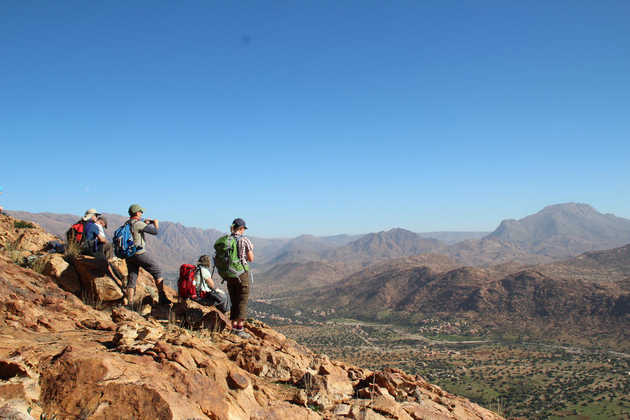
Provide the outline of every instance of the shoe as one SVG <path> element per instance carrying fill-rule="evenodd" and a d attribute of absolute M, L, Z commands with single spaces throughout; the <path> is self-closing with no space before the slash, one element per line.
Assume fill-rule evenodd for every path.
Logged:
<path fill-rule="evenodd" d="M 251 335 L 243 330 L 244 329 L 232 329 L 231 333 L 241 338 L 246 339 L 251 338 Z"/>

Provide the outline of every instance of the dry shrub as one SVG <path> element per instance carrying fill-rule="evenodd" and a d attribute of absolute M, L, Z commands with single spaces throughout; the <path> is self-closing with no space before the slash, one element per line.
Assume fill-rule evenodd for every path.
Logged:
<path fill-rule="evenodd" d="M 64 256 L 67 261 L 70 262 L 79 255 L 80 255 L 80 246 L 78 242 L 71 240 L 73 241 L 70 241 L 66 244 Z"/>

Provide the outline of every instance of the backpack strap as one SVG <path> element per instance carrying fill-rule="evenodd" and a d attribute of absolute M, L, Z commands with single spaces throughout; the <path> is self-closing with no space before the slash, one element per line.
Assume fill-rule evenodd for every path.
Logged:
<path fill-rule="evenodd" d="M 137 219 L 130 219 L 125 223 L 128 224 L 129 224 L 131 235 L 135 245 L 136 241 L 134 236 L 133 225 L 139 220 Z M 140 247 L 136 245 L 136 252 L 143 249 L 143 247 Z"/>

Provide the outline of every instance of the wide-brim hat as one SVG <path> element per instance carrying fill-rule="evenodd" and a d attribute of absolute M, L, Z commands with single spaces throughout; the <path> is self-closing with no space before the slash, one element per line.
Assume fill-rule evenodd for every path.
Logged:
<path fill-rule="evenodd" d="M 96 210 L 97 209 L 91 208 L 86 211 L 82 219 L 85 221 L 89 220 L 92 216 L 96 216 L 97 217 L 101 215 L 101 213 Z"/>

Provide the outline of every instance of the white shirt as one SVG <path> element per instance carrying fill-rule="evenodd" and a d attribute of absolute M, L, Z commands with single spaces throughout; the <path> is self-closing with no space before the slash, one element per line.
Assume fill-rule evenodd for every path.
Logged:
<path fill-rule="evenodd" d="M 203 266 L 199 266 L 199 270 L 195 272 L 194 280 L 194 284 L 196 288 L 198 296 L 203 292 L 209 292 L 213 290 L 207 283 L 207 280 L 211 278 L 211 273 L 209 269 Z"/>

